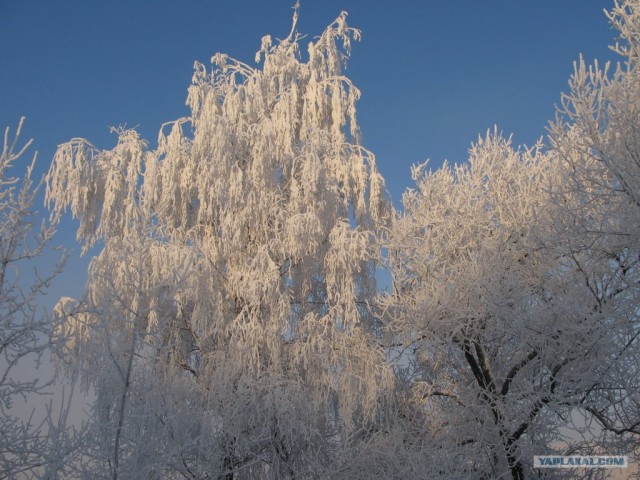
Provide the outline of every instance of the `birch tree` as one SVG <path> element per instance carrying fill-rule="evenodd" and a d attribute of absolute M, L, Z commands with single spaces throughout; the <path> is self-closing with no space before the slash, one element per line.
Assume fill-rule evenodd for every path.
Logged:
<path fill-rule="evenodd" d="M 92 416 L 93 440 L 87 443 L 87 472 L 97 478 L 308 478 L 331 477 L 350 461 L 349 448 L 380 426 L 381 410 L 393 380 L 382 347 L 374 340 L 377 326 L 367 306 L 375 292 L 375 230 L 387 220 L 387 208 L 374 155 L 361 145 L 355 110 L 360 93 L 343 72 L 352 44 L 361 33 L 347 25 L 344 12 L 303 52 L 296 28 L 297 8 L 291 32 L 283 41 L 264 37 L 254 66 L 216 53 L 211 70 L 197 62 L 187 101 L 192 115 L 163 125 L 154 150 L 132 130 L 117 129 L 118 143 L 112 150 L 100 150 L 85 139 L 74 139 L 58 148 L 47 178 L 47 198 L 55 218 L 68 208 L 79 221 L 78 240 L 100 251 L 91 264 L 86 296 L 80 300 L 63 299 L 58 306 L 58 333 L 64 336 L 62 362 L 83 370 L 85 385 L 96 393 Z"/>

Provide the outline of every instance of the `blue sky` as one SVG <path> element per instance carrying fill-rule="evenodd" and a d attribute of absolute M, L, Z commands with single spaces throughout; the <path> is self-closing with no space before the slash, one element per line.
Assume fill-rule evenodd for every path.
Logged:
<path fill-rule="evenodd" d="M 582 53 L 587 61 L 616 59 L 607 47 L 615 38 L 602 11 L 613 3 L 601 0 L 320 0 L 302 0 L 298 30 L 313 39 L 343 10 L 349 11 L 349 23 L 363 31 L 362 41 L 354 46 L 347 74 L 363 92 L 358 110 L 364 145 L 377 155 L 378 164 L 396 206 L 404 189 L 410 185 L 410 165 L 430 159 L 434 169 L 444 160 L 463 162 L 471 142 L 495 125 L 507 134 L 513 133 L 515 144 L 532 144 L 542 136 L 571 74 L 573 61 Z M 45 172 L 58 144 L 75 137 L 85 137 L 101 148 L 111 148 L 117 139 L 109 133 L 109 126 L 135 126 L 154 145 L 160 124 L 187 114 L 184 103 L 195 59 L 206 63 L 216 51 L 251 63 L 263 35 L 285 38 L 290 30 L 293 0 L 157 0 L 153 1 L 95 0 L 0 0 L 0 126 L 15 126 L 21 115 L 27 116 L 24 138 L 33 138 L 41 172 Z M 78 294 L 87 261 L 73 257 L 54 293 Z M 75 223 L 65 221 L 57 242 L 79 251 L 73 240 Z"/>

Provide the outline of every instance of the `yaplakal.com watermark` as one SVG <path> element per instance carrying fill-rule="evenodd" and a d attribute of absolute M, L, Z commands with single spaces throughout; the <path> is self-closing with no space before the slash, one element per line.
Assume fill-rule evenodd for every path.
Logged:
<path fill-rule="evenodd" d="M 583 456 L 534 456 L 534 468 L 628 468 L 628 460 L 627 456 L 605 456 L 601 455 Z"/>

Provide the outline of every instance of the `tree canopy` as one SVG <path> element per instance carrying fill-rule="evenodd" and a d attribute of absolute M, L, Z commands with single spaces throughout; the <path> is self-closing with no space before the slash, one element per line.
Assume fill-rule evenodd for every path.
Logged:
<path fill-rule="evenodd" d="M 395 210 L 386 197 L 374 154 L 363 145 L 355 111 L 360 92 L 345 73 L 353 42 L 361 33 L 347 24 L 344 12 L 318 37 L 303 45 L 295 12 L 291 33 L 283 41 L 264 36 L 253 65 L 216 53 L 209 67 L 196 62 L 187 100 L 191 115 L 163 124 L 154 148 L 134 130 L 116 129 L 117 146 L 106 151 L 81 138 L 59 146 L 46 179 L 46 198 L 54 224 L 68 208 L 78 223 L 77 237 L 87 251 L 94 249 L 85 295 L 81 299 L 62 298 L 56 307 L 52 340 L 59 364 L 69 372 L 79 372 L 84 388 L 96 395 L 73 457 L 57 473 L 84 478 L 265 478 L 571 478 L 578 470 L 536 470 L 533 455 L 640 454 L 640 321 L 637 305 L 640 292 L 640 86 L 638 72 L 640 1 L 617 1 L 607 17 L 621 35 L 614 48 L 623 58 L 619 66 L 577 63 L 545 144 L 518 148 L 496 128 L 473 143 L 467 163 L 430 170 L 426 164 L 413 167 L 414 186 L 405 192 L 402 209 Z M 376 286 L 376 270 L 388 271 L 392 285 L 385 292 Z"/>

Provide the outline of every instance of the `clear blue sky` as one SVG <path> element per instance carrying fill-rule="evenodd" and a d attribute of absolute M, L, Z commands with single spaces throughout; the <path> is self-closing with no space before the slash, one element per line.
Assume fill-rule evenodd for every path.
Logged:
<path fill-rule="evenodd" d="M 396 206 L 404 189 L 410 185 L 410 165 L 430 159 L 434 168 L 444 160 L 464 162 L 470 143 L 495 124 L 519 144 L 532 144 L 542 135 L 566 86 L 574 62 L 581 52 L 587 60 L 615 58 L 608 48 L 615 38 L 602 11 L 612 6 L 612 0 L 302 0 L 298 31 L 313 38 L 343 10 L 349 11 L 349 23 L 363 31 L 362 41 L 354 46 L 347 74 L 363 92 L 358 111 L 365 146 L 377 154 L 378 162 Z M 86 137 L 102 148 L 110 148 L 116 143 L 109 126 L 138 126 L 140 133 L 154 144 L 160 124 L 186 114 L 184 103 L 194 60 L 207 63 L 213 54 L 220 51 L 250 63 L 263 35 L 284 38 L 290 30 L 293 0 L 127 0 L 0 0 L 0 127 L 15 126 L 21 114 L 26 116 L 25 138 L 34 138 L 42 173 L 46 170 L 57 145 L 74 137 Z M 81 284 L 87 262 L 71 259 L 64 286 Z M 64 222 L 57 242 L 78 250 L 72 241 L 74 223 Z M 55 293 L 63 293 L 65 288 L 56 285 Z"/>

